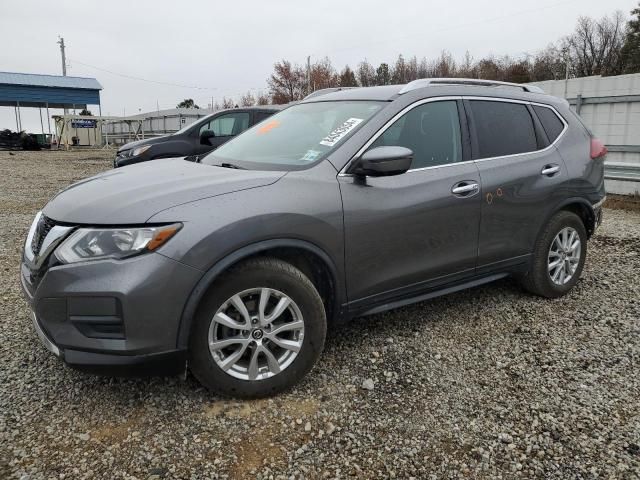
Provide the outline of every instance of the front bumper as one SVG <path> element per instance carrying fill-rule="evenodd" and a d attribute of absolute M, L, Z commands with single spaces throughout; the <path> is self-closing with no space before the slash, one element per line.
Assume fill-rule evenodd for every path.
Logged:
<path fill-rule="evenodd" d="M 98 373 L 125 374 L 176 373 L 184 370 L 186 353 L 177 348 L 177 337 L 184 303 L 203 273 L 155 252 L 120 261 L 108 260 L 50 267 L 36 283 L 31 283 L 28 269 L 24 263 L 21 272 L 23 291 L 33 313 L 33 321 L 35 332 L 47 349 L 71 366 Z"/>

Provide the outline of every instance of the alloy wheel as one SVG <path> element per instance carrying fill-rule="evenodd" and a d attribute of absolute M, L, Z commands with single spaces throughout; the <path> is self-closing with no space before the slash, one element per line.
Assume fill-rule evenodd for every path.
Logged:
<path fill-rule="evenodd" d="M 304 333 L 304 321 L 300 309 L 292 299 L 282 292 L 268 288 L 254 288 L 239 292 L 228 299 L 222 304 L 213 317 L 209 326 L 208 339 L 209 350 L 215 363 L 226 373 L 238 379 L 254 381 L 266 379 L 278 374 L 291 365 L 302 348 Z"/>
<path fill-rule="evenodd" d="M 581 253 L 581 241 L 578 233 L 573 227 L 564 227 L 556 236 L 551 244 L 548 255 L 548 273 L 553 283 L 562 286 L 568 283 L 573 277 L 579 265 Z"/>

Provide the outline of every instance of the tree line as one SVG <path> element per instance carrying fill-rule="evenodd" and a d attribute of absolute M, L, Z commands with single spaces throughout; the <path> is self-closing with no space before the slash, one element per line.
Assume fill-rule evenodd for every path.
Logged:
<path fill-rule="evenodd" d="M 274 71 L 267 80 L 272 103 L 276 104 L 299 100 L 311 92 L 320 89 L 334 87 L 374 86 L 406 83 L 421 78 L 453 77 L 478 78 L 519 83 L 570 78 L 598 75 L 606 76 L 640 72 L 640 7 L 631 11 L 632 18 L 627 21 L 622 11 L 600 18 L 580 17 L 573 32 L 535 53 L 516 58 L 507 55 L 498 57 L 492 55 L 478 60 L 474 59 L 468 51 L 460 62 L 449 52 L 445 50 L 435 59 L 398 56 L 394 63 L 381 63 L 376 67 L 365 59 L 353 69 L 348 65 L 338 72 L 327 57 L 315 62 L 308 68 L 283 59 L 274 65 Z"/>
<path fill-rule="evenodd" d="M 353 69 L 348 65 L 338 71 L 333 65 L 329 57 L 322 58 L 309 65 L 301 65 L 284 59 L 275 63 L 273 72 L 267 80 L 269 92 L 256 95 L 248 92 L 237 100 L 225 97 L 220 104 L 216 102 L 213 106 L 214 110 L 242 106 L 281 104 L 299 100 L 315 90 L 334 87 L 376 86 L 406 83 L 421 78 L 473 78 L 521 83 L 598 75 L 607 76 L 640 72 L 640 6 L 633 9 L 629 21 L 621 11 L 598 19 L 580 16 L 573 32 L 537 52 L 519 57 L 490 55 L 476 61 L 468 51 L 462 60 L 456 60 L 449 51 L 443 50 L 437 58 L 430 59 L 404 56 L 400 54 L 393 63 L 383 62 L 376 66 L 372 64 L 365 58 Z M 200 108 L 190 99 L 186 99 L 177 107 Z"/>

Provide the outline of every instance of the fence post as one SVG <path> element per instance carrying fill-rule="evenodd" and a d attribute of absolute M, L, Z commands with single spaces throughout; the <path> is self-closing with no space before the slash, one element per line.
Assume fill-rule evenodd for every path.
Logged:
<path fill-rule="evenodd" d="M 581 109 L 582 101 L 583 99 L 581 94 L 578 94 L 576 100 L 576 112 L 579 116 Z"/>

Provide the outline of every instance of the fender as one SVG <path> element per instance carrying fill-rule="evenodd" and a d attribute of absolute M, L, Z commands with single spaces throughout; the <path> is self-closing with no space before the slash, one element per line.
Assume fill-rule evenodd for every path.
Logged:
<path fill-rule="evenodd" d="M 272 239 L 251 244 L 241 248 L 221 259 L 203 275 L 194 288 L 188 298 L 181 316 L 178 332 L 177 347 L 185 350 L 188 346 L 189 334 L 195 313 L 201 300 L 208 289 L 218 277 L 232 265 L 259 252 L 280 247 L 291 247 L 303 249 L 315 254 L 322 259 L 329 268 L 335 287 L 334 312 L 340 312 L 340 308 L 344 301 L 345 293 L 343 280 L 330 256 L 323 250 L 314 244 L 306 241 L 295 239 Z"/>

